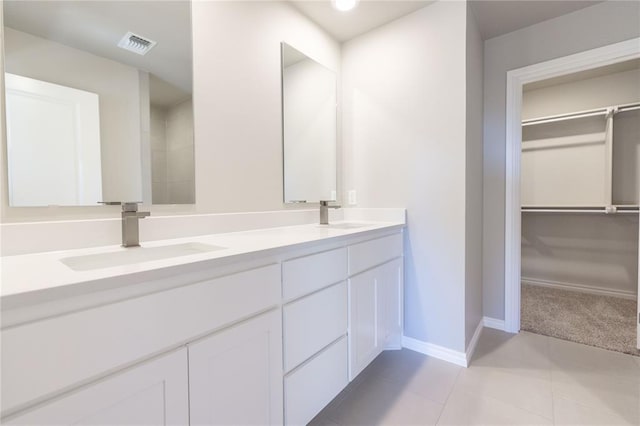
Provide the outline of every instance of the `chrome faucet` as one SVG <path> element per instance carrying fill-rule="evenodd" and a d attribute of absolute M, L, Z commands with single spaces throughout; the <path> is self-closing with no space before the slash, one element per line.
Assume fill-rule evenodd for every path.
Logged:
<path fill-rule="evenodd" d="M 150 212 L 138 212 L 138 202 L 102 202 L 102 204 L 111 205 L 122 205 L 122 210 L 121 214 L 122 220 L 122 247 L 139 247 L 139 219 L 143 219 L 146 217 L 150 216 Z"/>
<path fill-rule="evenodd" d="M 341 207 L 340 205 L 329 205 L 330 201 L 324 200 L 320 200 L 320 224 L 323 225 L 327 225 L 329 224 L 328 219 L 328 209 L 330 208 L 337 209 Z"/>

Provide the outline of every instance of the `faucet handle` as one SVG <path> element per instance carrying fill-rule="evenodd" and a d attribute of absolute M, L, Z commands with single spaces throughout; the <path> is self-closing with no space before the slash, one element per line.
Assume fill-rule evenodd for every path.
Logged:
<path fill-rule="evenodd" d="M 137 212 L 138 210 L 138 204 L 142 203 L 140 202 L 123 202 L 122 205 L 122 211 L 125 212 Z"/>
<path fill-rule="evenodd" d="M 339 205 L 332 205 L 328 204 L 331 202 L 335 202 L 335 200 L 320 200 L 320 206 L 325 207 L 337 209 L 342 207 Z"/>
<path fill-rule="evenodd" d="M 129 202 L 119 201 L 100 201 L 97 203 L 107 205 L 121 205 L 122 207 L 122 211 L 125 212 L 137 212 L 138 210 L 138 204 L 140 204 L 143 202 L 139 201 L 133 201 Z"/>

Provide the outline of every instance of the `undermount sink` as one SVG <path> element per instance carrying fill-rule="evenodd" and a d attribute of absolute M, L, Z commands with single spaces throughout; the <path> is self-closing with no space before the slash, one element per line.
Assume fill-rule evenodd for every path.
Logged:
<path fill-rule="evenodd" d="M 149 261 L 166 259 L 209 252 L 225 249 L 225 247 L 214 246 L 202 243 L 184 243 L 172 245 L 155 247 L 138 247 L 123 249 L 118 251 L 71 257 L 60 259 L 63 264 L 76 271 L 83 271 L 134 264 Z"/>
<path fill-rule="evenodd" d="M 354 229 L 369 226 L 371 225 L 367 223 L 336 223 L 338 224 L 319 225 L 317 226 L 321 228 L 338 229 Z"/>

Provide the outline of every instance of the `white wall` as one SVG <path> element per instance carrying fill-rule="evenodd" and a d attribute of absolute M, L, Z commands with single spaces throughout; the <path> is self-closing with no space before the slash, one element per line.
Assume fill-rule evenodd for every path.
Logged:
<path fill-rule="evenodd" d="M 0 177 L 0 207 L 0 220 L 1 222 L 5 215 L 6 206 L 8 206 L 8 186 L 6 180 L 6 140 L 5 142 L 6 134 L 5 100 L 4 95 L 5 91 L 4 52 L 0 56 L 0 94 L 3 94 L 0 98 L 0 172 L 3 174 Z M 0 7 L 0 40 L 4 40 L 4 24 L 3 7 Z M 0 242 L 2 236 L 0 227 Z"/>
<path fill-rule="evenodd" d="M 95 93 L 99 95 L 103 195 L 104 200 L 139 200 L 142 194 L 141 177 L 141 166 L 140 87 L 140 77 L 137 69 L 54 42 L 9 28 L 5 28 L 4 42 L 5 52 L 5 70 L 8 72 Z M 19 214 L 23 209 L 4 209 L 7 214 Z"/>
<path fill-rule="evenodd" d="M 466 264 L 465 269 L 466 278 L 465 297 L 465 348 L 468 346 L 479 323 L 482 319 L 482 217 L 483 195 L 482 180 L 483 168 L 482 159 L 483 63 L 483 41 L 476 24 L 471 8 L 467 6 L 466 51 L 466 202 L 466 219 L 465 224 L 466 236 L 465 259 Z"/>
<path fill-rule="evenodd" d="M 640 69 L 633 69 L 628 71 L 616 72 L 611 74 L 530 90 L 525 89 L 523 93 L 522 120 L 597 108 L 636 102 L 640 101 Z"/>
<path fill-rule="evenodd" d="M 466 4 L 462 2 L 436 2 L 424 8 L 347 42 L 343 46 L 343 128 L 345 190 L 357 189 L 358 207 L 407 207 L 408 227 L 405 249 L 405 333 L 408 337 L 460 351 L 465 350 L 465 233 L 466 183 L 465 84 Z"/>
<path fill-rule="evenodd" d="M 505 181 L 505 123 L 506 71 L 640 36 L 640 2 L 608 1 L 498 37 L 485 41 L 484 54 L 484 159 L 483 258 L 483 307 L 485 316 L 504 320 L 504 241 Z"/>
<path fill-rule="evenodd" d="M 522 216 L 522 280 L 582 287 L 633 296 L 637 293 L 638 259 L 638 217 L 634 215 L 527 214 Z M 525 90 L 523 97 L 523 119 L 545 116 L 640 101 L 640 69 L 636 69 L 602 76 L 564 83 L 533 90 Z M 614 193 L 623 194 L 616 189 L 624 183 L 627 190 L 637 201 L 640 134 L 638 126 L 630 132 L 631 127 L 618 126 L 620 113 L 614 121 L 614 150 L 617 154 L 613 169 L 620 175 L 614 182 Z M 637 124 L 640 118 L 636 113 L 625 113 Z M 601 116 L 597 121 L 605 122 Z"/>
<path fill-rule="evenodd" d="M 199 211 L 216 212 L 231 212 L 285 209 L 283 202 L 280 43 L 284 41 L 330 69 L 340 73 L 340 48 L 339 44 L 289 5 L 283 2 L 193 2 L 194 90 L 196 173 L 196 206 Z"/>
<path fill-rule="evenodd" d="M 541 282 L 548 284 L 607 291 L 613 294 L 632 295 L 637 294 L 638 265 L 638 215 L 616 215 L 542 214 L 527 213 L 523 215 L 522 228 L 522 273 L 523 281 Z"/>

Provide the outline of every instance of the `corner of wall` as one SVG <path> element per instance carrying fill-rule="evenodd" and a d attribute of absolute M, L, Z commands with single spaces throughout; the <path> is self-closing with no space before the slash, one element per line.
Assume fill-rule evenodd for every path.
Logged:
<path fill-rule="evenodd" d="M 466 110 L 465 135 L 466 140 L 465 155 L 465 290 L 465 348 L 473 349 L 477 335 L 478 324 L 482 321 L 482 277 L 483 221 L 482 217 L 483 203 L 483 136 L 482 132 L 483 124 L 483 42 L 476 21 L 469 3 L 467 1 L 466 10 L 465 75 L 466 91 L 465 106 Z"/>

